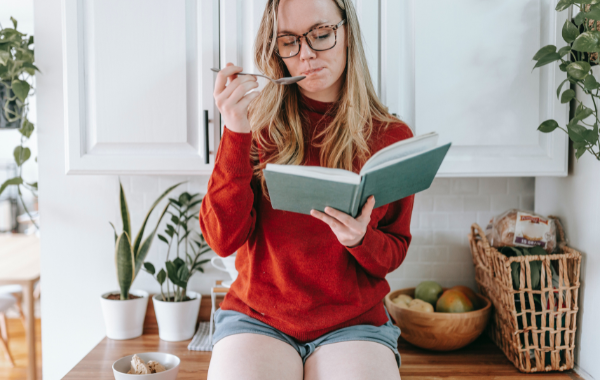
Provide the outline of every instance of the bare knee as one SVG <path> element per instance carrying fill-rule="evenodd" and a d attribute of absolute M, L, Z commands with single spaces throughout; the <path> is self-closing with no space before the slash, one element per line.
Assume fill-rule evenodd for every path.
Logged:
<path fill-rule="evenodd" d="M 243 333 L 228 336 L 217 342 L 213 348 L 208 374 L 208 380 L 221 380 L 238 379 L 251 380 L 257 379 L 298 380 L 303 379 L 303 371 L 302 360 L 296 350 L 287 343 L 271 337 L 259 334 Z"/>

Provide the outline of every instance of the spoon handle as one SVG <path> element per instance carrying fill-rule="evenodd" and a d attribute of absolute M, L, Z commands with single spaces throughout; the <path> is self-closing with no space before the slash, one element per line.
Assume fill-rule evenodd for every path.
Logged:
<path fill-rule="evenodd" d="M 261 74 L 256 74 L 250 73 L 238 72 L 240 73 L 236 73 L 236 75 L 251 75 L 258 76 L 266 78 L 270 80 L 272 80 L 271 78 Z M 211 68 L 212 71 L 217 73 L 221 70 L 219 70 L 215 68 Z"/>

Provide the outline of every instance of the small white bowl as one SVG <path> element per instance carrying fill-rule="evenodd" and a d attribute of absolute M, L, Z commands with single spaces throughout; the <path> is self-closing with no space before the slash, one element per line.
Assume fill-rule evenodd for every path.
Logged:
<path fill-rule="evenodd" d="M 144 380 L 175 380 L 179 371 L 180 359 L 175 355 L 157 352 L 151 352 L 147 353 L 137 353 L 137 356 L 146 363 L 151 360 L 157 361 L 165 367 L 167 371 L 145 375 L 131 374 L 127 374 L 131 367 L 131 361 L 133 354 L 122 358 L 114 362 L 112 366 L 114 376 L 116 380 L 131 380 L 135 379 Z"/>

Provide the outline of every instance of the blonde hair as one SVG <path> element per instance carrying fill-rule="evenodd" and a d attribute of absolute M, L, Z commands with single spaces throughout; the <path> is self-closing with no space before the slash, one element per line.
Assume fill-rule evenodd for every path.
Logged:
<path fill-rule="evenodd" d="M 374 128 L 373 120 L 376 120 L 384 124 L 383 128 L 400 121 L 388 113 L 387 108 L 379 101 L 371 81 L 366 58 L 363 48 L 360 29 L 357 16 L 351 0 L 331 0 L 336 3 L 342 16 L 346 21 L 345 26 L 348 45 L 346 67 L 340 97 L 334 110 L 335 114 L 332 121 L 317 137 L 323 136 L 322 142 L 316 146 L 320 147 L 320 165 L 324 167 L 339 168 L 353 171 L 353 162 L 356 157 L 363 163 L 371 156 L 368 143 Z M 268 163 L 298 165 L 304 164 L 305 147 L 302 124 L 302 115 L 299 104 L 300 96 L 298 85 L 281 86 L 269 82 L 261 92 L 261 95 L 251 102 L 249 109 L 249 120 L 252 130 L 254 142 L 258 141 L 261 150 L 253 143 L 251 152 L 254 174 L 258 178 L 265 197 L 269 198 L 264 176 L 262 170 Z M 274 52 L 277 33 L 277 13 L 280 0 L 269 0 L 265 9 L 255 42 L 255 62 L 260 72 L 274 78 L 290 76 L 285 64 Z M 265 158 L 264 162 L 260 163 L 259 156 Z"/>

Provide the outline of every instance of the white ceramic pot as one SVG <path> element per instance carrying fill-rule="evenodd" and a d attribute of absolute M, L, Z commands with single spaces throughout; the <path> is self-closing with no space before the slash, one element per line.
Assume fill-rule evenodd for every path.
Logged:
<path fill-rule="evenodd" d="M 201 294 L 191 291 L 187 291 L 187 296 L 193 299 L 182 302 L 164 302 L 160 293 L 152 297 L 159 330 L 159 336 L 161 340 L 168 341 L 181 341 L 191 339 L 194 334 L 200 306 Z"/>
<path fill-rule="evenodd" d="M 106 334 L 108 338 L 117 340 L 132 339 L 141 336 L 143 331 L 143 327 L 149 296 L 147 292 L 140 290 L 132 290 L 128 293 L 141 297 L 141 298 L 126 300 L 110 300 L 105 297 L 114 293 L 121 293 L 118 291 L 114 291 L 106 293 L 101 296 L 101 303 L 106 329 Z"/>

